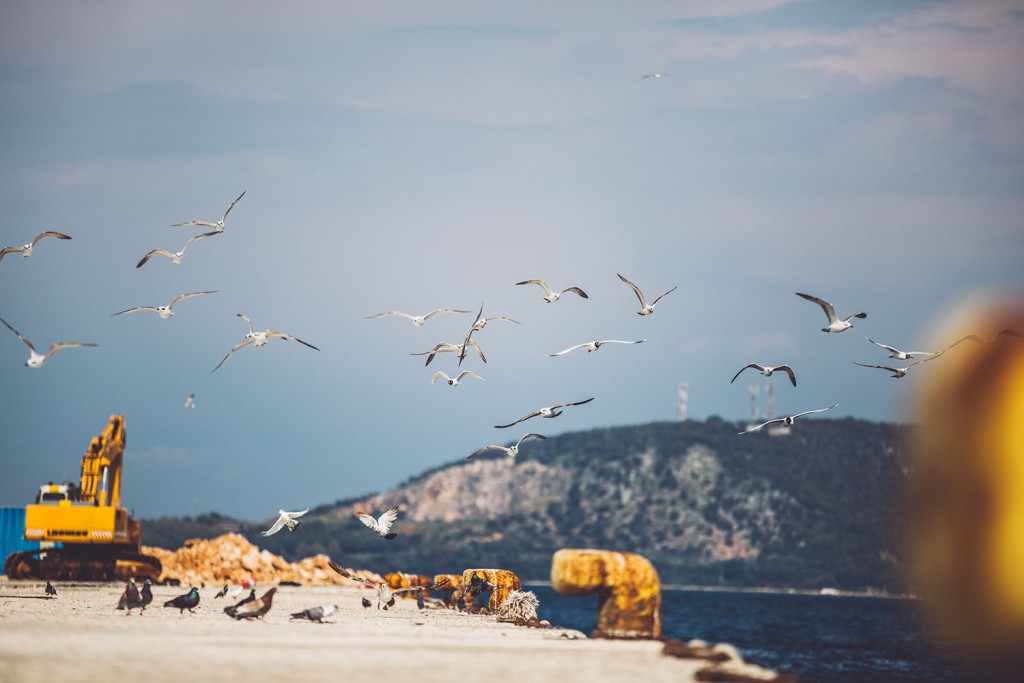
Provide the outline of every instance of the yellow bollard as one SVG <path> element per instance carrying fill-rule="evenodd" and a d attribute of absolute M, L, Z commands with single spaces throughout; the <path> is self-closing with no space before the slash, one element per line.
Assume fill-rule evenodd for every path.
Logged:
<path fill-rule="evenodd" d="M 518 576 L 510 570 L 498 569 L 466 569 L 462 576 L 462 588 L 468 587 L 474 574 L 481 578 L 497 586 L 491 593 L 488 605 L 488 610 L 493 611 L 502 605 L 510 592 L 521 589 L 521 584 Z"/>
<path fill-rule="evenodd" d="M 400 572 L 386 573 L 382 577 L 389 588 L 393 590 L 401 588 L 406 588 L 420 586 L 428 586 L 432 583 L 429 577 L 422 575 L 412 574 Z M 406 599 L 416 599 L 416 592 L 408 592 L 400 595 Z"/>
<path fill-rule="evenodd" d="M 972 302 L 968 312 L 946 320 L 945 343 L 964 340 L 946 348 L 942 356 L 921 366 L 920 381 L 912 398 L 911 422 L 916 425 L 911 443 L 909 511 L 912 531 L 909 552 L 913 561 L 914 577 L 940 632 L 970 655 L 1015 659 L 1024 651 L 1024 338 L 999 331 L 1012 330 L 1024 335 L 1024 304 L 1017 297 L 1004 301 Z"/>
<path fill-rule="evenodd" d="M 627 638 L 660 638 L 662 634 L 662 606 L 660 580 L 654 567 L 645 557 L 630 553 L 588 549 L 563 549 L 556 552 L 552 559 L 551 577 L 552 587 L 558 592 L 571 595 L 597 594 L 599 599 L 596 637 Z"/>

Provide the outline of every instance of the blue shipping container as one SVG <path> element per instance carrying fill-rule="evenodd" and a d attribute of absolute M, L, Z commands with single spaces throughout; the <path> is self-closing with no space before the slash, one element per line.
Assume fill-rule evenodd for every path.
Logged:
<path fill-rule="evenodd" d="M 25 517 L 25 508 L 0 508 L 0 575 L 3 575 L 3 562 L 10 553 L 25 550 L 33 550 L 39 548 L 39 542 L 24 541 Z"/>

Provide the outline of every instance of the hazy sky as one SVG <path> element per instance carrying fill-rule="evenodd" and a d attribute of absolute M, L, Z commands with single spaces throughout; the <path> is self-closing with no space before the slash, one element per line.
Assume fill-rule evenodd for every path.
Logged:
<path fill-rule="evenodd" d="M 44 228 L 66 232 L 73 241 L 44 240 L 28 260 L 9 254 L 0 264 L 0 315 L 43 350 L 56 341 L 94 342 L 99 348 L 62 350 L 41 369 L 26 369 L 27 347 L 1 326 L 0 505 L 24 505 L 46 480 L 77 479 L 80 455 L 114 412 L 126 414 L 125 503 L 139 516 L 217 511 L 249 519 L 386 489 L 426 469 L 535 430 L 546 434 L 675 419 L 678 382 L 689 381 L 691 417 L 747 418 L 752 371 L 728 383 L 746 362 L 794 365 L 800 386 L 775 382 L 777 415 L 840 403 L 830 416 L 900 421 L 913 373 L 901 381 L 851 363 L 888 361 L 865 337 L 900 347 L 933 348 L 943 312 L 980 292 L 1024 293 L 1024 2 L 872 2 L 758 0 L 671 2 L 331 2 L 7 2 L 0 9 L 0 246 L 25 244 Z M 489 360 L 463 363 L 486 378 L 456 387 L 429 383 L 434 369 L 456 370 L 450 353 L 424 368 L 420 353 L 440 341 L 460 341 L 473 316 L 437 316 L 418 329 L 400 318 L 364 319 L 378 311 L 481 307 L 485 314 L 511 316 L 523 325 L 495 322 L 476 335 Z M 215 220 L 243 189 L 222 236 L 193 243 L 178 266 L 161 257 L 134 267 L 152 247 L 177 251 L 198 229 L 170 226 L 190 219 Z M 285 340 L 242 349 L 214 374 L 210 372 L 248 330 L 238 313 L 319 346 L 319 352 Z M 829 298 L 844 315 L 863 309 L 870 316 L 840 336 L 821 333 L 825 315 L 796 291 Z M 582 287 L 591 296 L 545 304 L 539 288 L 513 286 L 528 277 Z M 594 403 L 507 430 L 493 429 L 545 405 L 595 396 Z M 132 306 L 165 304 L 182 292 L 218 290 L 183 302 L 169 321 L 147 312 L 110 316 Z M 546 357 L 573 344 L 603 338 L 648 339 L 644 344 Z M 618 272 L 653 296 L 679 286 L 646 318 Z M 183 408 L 193 391 L 197 410 Z"/>

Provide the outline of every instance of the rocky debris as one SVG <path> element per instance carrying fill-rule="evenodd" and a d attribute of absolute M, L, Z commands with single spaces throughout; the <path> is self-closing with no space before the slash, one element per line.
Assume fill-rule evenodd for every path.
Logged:
<path fill-rule="evenodd" d="M 217 584 L 228 583 L 241 584 L 246 581 L 261 584 L 293 583 L 300 585 L 361 585 L 334 572 L 329 566 L 330 558 L 322 554 L 292 563 L 266 550 L 261 550 L 239 534 L 227 533 L 213 539 L 191 539 L 186 541 L 183 547 L 175 551 L 152 547 L 143 547 L 143 552 L 159 559 L 163 568 L 159 581 L 176 580 L 185 585 L 203 585 L 208 582 Z M 353 570 L 353 574 L 378 582 L 383 580 L 380 576 L 371 572 Z"/>

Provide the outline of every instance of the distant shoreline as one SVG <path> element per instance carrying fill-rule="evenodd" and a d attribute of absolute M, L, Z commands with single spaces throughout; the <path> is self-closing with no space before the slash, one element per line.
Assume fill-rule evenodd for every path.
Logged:
<path fill-rule="evenodd" d="M 781 594 L 832 597 L 878 598 L 897 600 L 919 600 L 921 597 L 911 594 L 896 594 L 877 591 L 855 591 L 825 588 L 817 590 L 809 589 L 757 587 L 710 586 L 683 584 L 662 584 L 662 590 L 737 593 Z M 550 581 L 534 580 L 526 580 L 522 582 L 524 586 L 533 585 L 551 587 Z"/>

